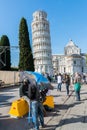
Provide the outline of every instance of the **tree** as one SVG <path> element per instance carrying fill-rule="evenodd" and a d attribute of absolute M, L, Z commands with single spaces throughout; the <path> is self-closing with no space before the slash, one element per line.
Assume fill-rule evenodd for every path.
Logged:
<path fill-rule="evenodd" d="M 30 71 L 34 71 L 34 62 L 31 48 L 30 44 L 29 35 L 27 24 L 26 20 L 24 19 L 26 18 L 22 18 L 20 22 L 19 29 L 19 51 L 20 49 L 19 58 L 19 69 L 22 70 Z"/>
<path fill-rule="evenodd" d="M 4 34 L 1 38 L 0 45 L 0 69 L 3 70 L 10 70 L 11 68 L 11 63 L 10 50 L 10 43 L 8 37 L 5 35 Z"/>

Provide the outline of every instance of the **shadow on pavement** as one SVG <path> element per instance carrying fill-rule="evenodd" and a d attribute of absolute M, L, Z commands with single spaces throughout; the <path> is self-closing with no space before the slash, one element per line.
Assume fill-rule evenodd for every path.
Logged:
<path fill-rule="evenodd" d="M 0 107 L 2 107 L 6 106 L 6 107 L 11 105 L 11 102 L 7 101 L 10 99 L 16 96 L 7 96 L 3 94 L 1 94 L 0 97 Z"/>
<path fill-rule="evenodd" d="M 28 119 L 26 117 L 22 118 L 17 118 L 19 119 L 14 118 L 10 118 L 7 116 L 2 116 L 0 119 L 0 130 L 29 130 L 28 127 L 29 129 Z M 40 128 L 40 130 L 55 130 L 55 128 L 57 124 L 55 125 L 46 125 L 45 128 Z"/>
<path fill-rule="evenodd" d="M 49 112 L 47 110 L 46 112 L 46 116 L 44 117 L 51 117 L 61 115 L 55 112 L 59 112 L 59 110 L 55 111 L 57 110 L 53 110 Z"/>
<path fill-rule="evenodd" d="M 72 104 L 66 105 L 68 104 L 58 104 L 60 105 L 56 104 L 55 105 L 55 110 L 54 108 L 55 111 L 60 110 L 65 110 L 71 107 L 75 107 L 73 106 L 78 105 L 82 103 L 82 101 L 78 102 L 76 102 Z"/>
<path fill-rule="evenodd" d="M 28 122 L 27 118 L 22 118 L 18 119 L 5 117 L 3 116 L 4 117 L 0 118 L 0 130 L 28 130 Z"/>
<path fill-rule="evenodd" d="M 62 95 L 53 95 L 53 97 L 60 97 Z"/>
<path fill-rule="evenodd" d="M 87 116 L 77 115 L 79 116 L 74 115 L 77 117 L 68 118 L 70 119 L 65 119 L 61 120 L 57 126 L 58 128 L 60 126 L 69 124 L 74 123 L 80 122 L 85 123 L 87 123 Z"/>
<path fill-rule="evenodd" d="M 0 105 L 0 107 L 6 107 L 4 106 L 8 107 L 6 106 L 11 106 L 12 102 L 1 102 Z"/>
<path fill-rule="evenodd" d="M 48 125 L 44 128 L 39 129 L 41 130 L 55 130 L 56 126 L 57 125 Z"/>

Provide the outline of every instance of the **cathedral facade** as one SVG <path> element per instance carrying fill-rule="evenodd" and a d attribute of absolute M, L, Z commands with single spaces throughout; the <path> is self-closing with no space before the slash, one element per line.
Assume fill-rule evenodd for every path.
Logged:
<path fill-rule="evenodd" d="M 83 73 L 87 73 L 87 69 L 86 58 L 86 54 L 81 53 L 81 50 L 71 39 L 66 46 L 64 48 L 64 55 L 57 55 L 59 54 L 55 55 L 52 55 L 52 60 L 53 64 L 54 74 L 57 73 L 68 73 L 72 74 L 76 72 L 78 72 L 82 74 Z"/>

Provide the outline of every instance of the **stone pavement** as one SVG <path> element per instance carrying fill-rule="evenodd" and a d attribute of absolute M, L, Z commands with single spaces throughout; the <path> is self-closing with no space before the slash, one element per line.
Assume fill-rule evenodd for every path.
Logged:
<path fill-rule="evenodd" d="M 53 92 L 54 97 L 55 107 L 54 111 L 48 114 L 48 117 L 45 117 L 45 122 L 47 126 L 43 129 L 46 130 L 87 130 L 87 85 L 85 85 L 83 84 L 81 88 L 81 101 L 75 101 L 75 94 L 73 90 L 73 86 L 71 87 L 70 88 L 70 95 L 68 98 L 66 95 L 66 91 L 65 86 L 62 86 L 62 92 L 60 92 L 55 89 Z"/>
<path fill-rule="evenodd" d="M 52 112 L 47 112 L 47 114 L 45 118 L 44 116 L 46 127 L 42 129 L 41 127 L 40 130 L 87 130 L 87 85 L 82 85 L 81 90 L 81 101 L 75 101 L 75 93 L 73 91 L 73 86 L 70 87 L 70 96 L 67 96 L 66 93 L 66 89 L 64 85 L 62 86 L 62 90 L 61 92 L 56 90 L 57 84 L 55 83 L 52 85 L 54 86 L 54 90 L 51 90 L 50 94 L 54 96 L 54 99 L 55 107 Z M 12 101 L 19 98 L 19 96 L 18 87 L 12 89 L 11 88 L 0 90 L 0 130 L 29 130 L 28 128 L 28 124 L 27 117 L 25 117 L 21 119 L 16 119 L 9 117 L 8 112 L 10 108 Z"/>

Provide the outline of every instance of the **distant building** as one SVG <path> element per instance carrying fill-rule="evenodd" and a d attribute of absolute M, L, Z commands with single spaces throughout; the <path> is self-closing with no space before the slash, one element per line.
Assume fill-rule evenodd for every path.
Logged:
<path fill-rule="evenodd" d="M 68 73 L 72 74 L 76 72 L 83 73 L 87 73 L 86 59 L 86 55 L 81 53 L 81 50 L 71 39 L 68 44 L 65 46 L 64 51 L 64 55 L 57 55 L 59 54 L 55 55 L 52 55 L 52 59 L 53 65 L 54 73 Z"/>
<path fill-rule="evenodd" d="M 42 73 L 45 72 L 43 73 L 47 73 L 52 74 L 53 73 L 52 60 L 51 44 L 50 33 L 49 21 L 47 19 L 47 13 L 43 11 L 37 11 L 33 13 L 33 20 L 31 25 L 32 27 L 32 37 L 33 47 L 32 45 L 33 50 L 34 62 L 35 67 L 35 71 Z"/>

